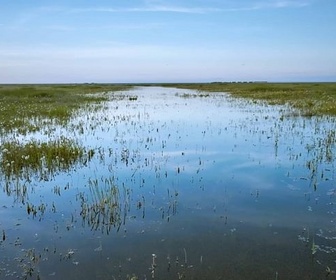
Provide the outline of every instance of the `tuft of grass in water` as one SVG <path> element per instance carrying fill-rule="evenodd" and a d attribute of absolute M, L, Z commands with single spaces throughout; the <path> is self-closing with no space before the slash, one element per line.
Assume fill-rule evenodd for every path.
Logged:
<path fill-rule="evenodd" d="M 178 96 L 179 96 L 183 98 L 201 98 L 208 97 L 211 95 L 208 93 L 198 92 L 200 93 L 194 94 L 184 93 L 180 95 L 178 94 L 175 95 Z"/>
<path fill-rule="evenodd" d="M 1 171 L 7 179 L 14 178 L 23 178 L 28 180 L 32 174 L 39 176 L 40 179 L 47 180 L 57 172 L 70 170 L 76 163 L 80 163 L 84 164 L 92 158 L 93 154 L 92 150 L 86 152 L 85 149 L 72 139 L 61 137 L 61 138 L 53 141 L 45 142 L 41 142 L 36 139 L 24 144 L 17 141 L 3 143 L 0 147 L 1 151 L 0 158 L 0 169 Z"/>
<path fill-rule="evenodd" d="M 113 227 L 116 227 L 118 231 L 122 223 L 122 204 L 120 201 L 120 194 L 119 189 L 114 182 L 114 178 L 106 178 L 105 180 L 101 179 L 102 180 L 95 179 L 89 180 L 89 186 L 91 197 L 91 199 L 86 198 L 82 192 L 78 196 L 81 203 L 81 210 L 80 214 L 82 218 L 83 225 L 87 224 L 93 230 L 101 230 L 102 234 L 104 232 L 109 233 Z M 125 201 L 124 210 L 124 220 L 126 217 L 126 212 L 127 204 Z"/>
<path fill-rule="evenodd" d="M 336 115 L 336 83 L 208 83 L 196 84 L 164 84 L 164 86 L 192 89 L 198 90 L 202 92 L 227 92 L 236 97 L 245 98 L 255 100 L 265 101 L 270 104 L 282 105 L 287 104 L 300 111 L 301 114 L 306 116 L 321 115 Z"/>
<path fill-rule="evenodd" d="M 2 85 L 0 88 L 0 124 L 1 122 L 0 132 L 7 133 L 17 130 L 21 133 L 39 131 L 42 122 L 46 119 L 55 123 L 59 123 L 64 124 L 68 122 L 75 112 L 86 104 L 97 104 L 109 100 L 109 93 L 122 90 L 129 88 L 129 86 L 123 85 L 110 85 L 106 84 L 102 85 L 94 84 L 76 84 L 74 85 Z"/>

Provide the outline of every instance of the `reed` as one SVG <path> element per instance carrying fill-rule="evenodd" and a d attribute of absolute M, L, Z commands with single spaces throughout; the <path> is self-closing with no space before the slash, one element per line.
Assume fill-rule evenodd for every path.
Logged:
<path fill-rule="evenodd" d="M 113 177 L 110 178 L 102 179 L 103 180 L 94 179 L 90 179 L 88 183 L 90 192 L 90 199 L 83 194 L 79 194 L 79 198 L 81 205 L 81 210 L 80 214 L 82 218 L 83 225 L 87 224 L 93 230 L 100 230 L 108 235 L 112 228 L 116 226 L 118 231 L 122 223 L 122 206 L 120 201 L 120 197 L 119 188 L 115 185 Z"/>

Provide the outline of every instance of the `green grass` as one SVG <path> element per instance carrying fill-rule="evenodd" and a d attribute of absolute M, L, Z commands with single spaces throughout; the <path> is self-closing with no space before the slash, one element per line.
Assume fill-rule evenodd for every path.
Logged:
<path fill-rule="evenodd" d="M 114 85 L 83 84 L 79 85 L 0 85 L 0 174 L 4 176 L 9 183 L 12 179 L 24 179 L 29 181 L 33 176 L 37 176 L 38 180 L 48 180 L 58 172 L 66 172 L 78 164 L 84 164 L 91 159 L 94 153 L 92 150 L 87 150 L 78 144 L 76 140 L 63 137 L 56 139 L 42 142 L 39 140 L 22 141 L 20 136 L 25 136 L 29 133 L 40 131 L 47 134 L 49 138 L 53 138 L 49 129 L 59 124 L 66 126 L 74 115 L 78 112 L 84 113 L 80 109 L 89 110 L 101 109 L 101 103 L 111 99 L 111 92 L 128 89 L 131 86 L 121 85 Z M 112 92 L 112 97 L 120 98 L 118 94 Z"/>
<path fill-rule="evenodd" d="M 315 115 L 336 115 L 336 83 L 205 83 L 203 84 L 167 84 L 163 86 L 172 86 L 180 88 L 191 89 L 207 92 L 229 92 L 233 97 L 247 98 L 247 99 L 264 101 L 270 104 L 277 105 L 287 104 L 300 111 L 302 115 L 310 116 Z"/>
<path fill-rule="evenodd" d="M 13 141 L 2 143 L 0 146 L 1 151 L 0 156 L 0 168 L 1 172 L 7 179 L 18 178 L 22 178 L 29 180 L 33 174 L 38 176 L 42 180 L 49 180 L 51 176 L 52 176 L 58 172 L 67 171 L 73 167 L 77 163 L 84 164 L 92 158 L 93 154 L 92 150 L 87 151 L 74 140 L 63 137 L 59 139 L 47 142 L 41 142 L 37 140 L 33 140 L 26 143 L 21 143 L 18 141 Z"/>
<path fill-rule="evenodd" d="M 101 179 L 102 180 L 95 179 L 89 180 L 89 187 L 91 196 L 91 200 L 80 193 L 78 197 L 81 202 L 81 210 L 80 214 L 82 218 L 83 225 L 87 224 L 93 230 L 101 230 L 102 232 L 106 231 L 107 235 L 114 226 L 118 231 L 122 223 L 122 208 L 125 210 L 126 205 L 122 205 L 120 199 L 120 195 L 119 188 L 115 185 L 114 178 L 106 178 L 105 180 Z M 123 213 L 125 218 L 126 213 Z"/>
<path fill-rule="evenodd" d="M 81 84 L 79 85 L 4 85 L 0 86 L 0 121 L 1 125 L 0 130 L 1 133 L 10 133 L 18 130 L 22 134 L 35 131 L 41 129 L 41 122 L 66 123 L 73 116 L 75 112 L 86 104 L 96 104 L 108 100 L 109 96 L 107 92 L 122 90 L 130 87 L 125 85 L 115 85 Z"/>

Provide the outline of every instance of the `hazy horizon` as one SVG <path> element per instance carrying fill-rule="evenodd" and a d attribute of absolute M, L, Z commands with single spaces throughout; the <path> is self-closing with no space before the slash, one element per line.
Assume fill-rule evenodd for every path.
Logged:
<path fill-rule="evenodd" d="M 3 1 L 0 5 L 0 84 L 35 83 L 152 83 L 258 81 L 277 82 L 336 82 L 336 22 L 336 2 L 332 0 L 243 0 L 239 1 L 225 0 L 168 1 L 162 0 L 152 0 L 112 2 L 106 0 L 90 1 L 61 1 L 39 0 L 31 2 L 19 1 Z"/>

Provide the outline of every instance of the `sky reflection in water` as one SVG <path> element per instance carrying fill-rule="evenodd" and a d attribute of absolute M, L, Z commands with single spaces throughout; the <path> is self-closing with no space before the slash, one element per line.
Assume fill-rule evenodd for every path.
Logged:
<path fill-rule="evenodd" d="M 335 176 L 334 142 L 335 120 L 328 117 L 308 119 L 294 116 L 288 108 L 251 104 L 246 101 L 233 99 L 220 92 L 207 97 L 200 97 L 193 91 L 154 87 L 140 87 L 124 94 L 138 99 L 111 100 L 105 110 L 98 114 L 87 112 L 72 121 L 72 125 L 57 128 L 54 135 L 68 135 L 77 139 L 85 146 L 96 150 L 93 159 L 85 166 L 78 166 L 67 174 L 56 174 L 51 181 L 32 180 L 28 185 L 28 196 L 20 200 L 15 195 L 7 196 L 5 190 L 0 197 L 0 229 L 5 235 L 0 244 L 0 278 L 11 279 L 17 276 L 46 279 L 212 279 L 319 279 L 326 276 L 334 278 L 336 245 L 334 180 Z M 45 205 L 45 211 L 38 211 L 35 217 L 27 213 L 26 204 Z M 6 185 L 3 177 L 1 185 Z"/>

